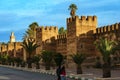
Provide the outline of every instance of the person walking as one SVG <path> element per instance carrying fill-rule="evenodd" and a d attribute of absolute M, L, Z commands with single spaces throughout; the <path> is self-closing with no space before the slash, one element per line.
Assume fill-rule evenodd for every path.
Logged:
<path fill-rule="evenodd" d="M 56 69 L 57 78 L 58 76 L 57 80 L 61 80 L 60 74 L 61 72 L 61 66 L 58 66 L 57 71 Z"/>
<path fill-rule="evenodd" d="M 61 69 L 61 74 L 60 72 L 61 80 L 66 80 L 66 72 L 64 64 Z"/>

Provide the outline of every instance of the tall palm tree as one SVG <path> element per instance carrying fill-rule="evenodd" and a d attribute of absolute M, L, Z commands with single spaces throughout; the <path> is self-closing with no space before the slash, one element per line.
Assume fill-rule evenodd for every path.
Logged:
<path fill-rule="evenodd" d="M 77 8 L 78 9 L 76 5 L 77 4 L 71 4 L 68 9 L 69 10 L 71 10 L 70 15 L 73 17 L 75 17 L 76 13 Z"/>
<path fill-rule="evenodd" d="M 50 70 L 50 67 L 53 59 L 54 53 L 50 51 L 42 51 L 41 55 L 42 61 L 43 61 L 45 65 L 45 69 L 48 70 Z"/>
<path fill-rule="evenodd" d="M 28 55 L 27 60 L 29 69 L 30 68 L 32 67 L 31 63 L 32 65 L 32 55 L 35 51 L 37 47 L 38 47 L 40 46 L 35 43 L 35 39 L 31 38 L 28 38 L 27 41 L 23 41 L 22 45 L 20 46 L 24 46 L 23 47 Z"/>
<path fill-rule="evenodd" d="M 110 65 L 111 61 L 110 55 L 114 54 L 116 50 L 116 43 L 105 38 L 103 40 L 101 37 L 101 39 L 95 42 L 96 47 L 100 52 L 103 58 L 104 63 L 103 64 L 103 76 L 104 78 L 111 77 L 111 63 Z"/>
<path fill-rule="evenodd" d="M 31 37 L 35 39 L 36 39 L 36 28 L 39 27 L 38 23 L 37 22 L 33 22 L 33 23 L 29 25 L 29 27 L 23 37 L 24 40 L 27 38 Z"/>
<path fill-rule="evenodd" d="M 85 54 L 82 54 L 78 53 L 76 54 L 72 54 L 71 56 L 74 62 L 76 63 L 77 67 L 77 74 L 82 74 L 83 72 L 82 73 L 82 69 L 81 65 L 86 58 L 85 59 Z"/>

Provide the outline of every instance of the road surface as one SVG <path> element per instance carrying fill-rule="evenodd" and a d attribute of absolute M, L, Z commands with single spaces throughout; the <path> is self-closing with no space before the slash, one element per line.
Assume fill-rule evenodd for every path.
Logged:
<path fill-rule="evenodd" d="M 34 72 L 23 71 L 9 68 L 1 67 L 0 68 L 0 80 L 56 80 L 57 77 L 52 75 L 45 74 Z"/>

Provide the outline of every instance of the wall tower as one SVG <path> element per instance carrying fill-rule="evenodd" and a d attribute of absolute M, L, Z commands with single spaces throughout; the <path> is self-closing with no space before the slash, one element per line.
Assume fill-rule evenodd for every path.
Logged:
<path fill-rule="evenodd" d="M 81 42 L 79 42 L 80 37 L 82 36 L 83 37 L 82 35 L 84 35 L 84 37 L 91 34 L 91 36 L 94 32 L 97 26 L 97 17 L 95 16 L 86 16 L 88 17 L 84 16 L 80 16 L 82 17 L 80 19 L 79 16 L 77 16 L 73 17 L 67 18 L 67 52 L 68 54 L 77 53 L 78 51 L 78 46 L 79 46 Z"/>
<path fill-rule="evenodd" d="M 50 27 L 46 26 L 46 27 L 41 26 L 37 28 L 36 31 L 36 43 L 40 45 L 37 49 L 36 52 L 39 53 L 40 53 L 40 51 L 47 49 L 45 45 L 43 44 L 50 43 L 51 43 L 53 39 L 55 39 L 53 40 L 57 39 L 58 32 L 58 28 L 54 26 L 48 26 Z M 56 41 L 54 41 L 54 42 L 55 42 Z M 55 47 L 55 46 L 54 45 L 54 47 Z"/>

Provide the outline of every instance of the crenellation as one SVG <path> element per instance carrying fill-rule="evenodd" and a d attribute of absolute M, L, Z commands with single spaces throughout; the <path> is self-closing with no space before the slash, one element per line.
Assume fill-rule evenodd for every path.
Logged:
<path fill-rule="evenodd" d="M 55 31 L 58 31 L 58 27 L 56 25 L 54 28 Z"/>
<path fill-rule="evenodd" d="M 116 31 L 117 30 L 119 25 L 119 23 L 116 23 L 115 26 Z"/>
<path fill-rule="evenodd" d="M 45 29 L 43 28 L 45 27 L 41 26 L 37 28 L 36 29 L 37 32 L 41 32 L 41 31 Z"/>
<path fill-rule="evenodd" d="M 111 25 L 111 30 L 115 30 L 114 26 L 115 28 L 115 24 L 113 25 Z"/>
<path fill-rule="evenodd" d="M 96 28 L 96 34 L 104 33 L 114 31 L 114 30 L 118 30 L 119 28 L 119 24 L 117 23 L 114 24 L 105 26 L 98 28 Z"/>
<path fill-rule="evenodd" d="M 77 21 L 77 20 L 81 22 L 86 21 L 87 22 L 94 21 L 92 22 L 97 21 L 97 17 L 95 16 L 80 16 L 80 19 L 79 16 L 75 16 L 75 18 L 69 17 L 71 18 L 67 18 L 67 23 L 72 23 L 73 21 Z"/>
<path fill-rule="evenodd" d="M 101 28 L 99 28 L 99 32 L 101 33 Z"/>
<path fill-rule="evenodd" d="M 61 44 L 66 43 L 67 38 L 66 34 L 61 34 L 63 35 L 57 35 L 57 45 Z"/>
<path fill-rule="evenodd" d="M 97 16 L 94 15 L 93 17 L 93 21 L 97 21 Z"/>
<path fill-rule="evenodd" d="M 98 33 L 100 33 L 100 28 L 98 28 Z"/>
<path fill-rule="evenodd" d="M 104 28 L 102 26 L 101 28 L 101 33 L 103 33 L 104 32 Z"/>
<path fill-rule="evenodd" d="M 45 26 L 44 30 L 49 30 L 49 27 L 47 26 Z"/>
<path fill-rule="evenodd" d="M 110 29 L 110 25 L 108 25 L 108 31 L 112 30 Z"/>
<path fill-rule="evenodd" d="M 75 20 L 79 20 L 79 16 L 75 16 Z"/>
<path fill-rule="evenodd" d="M 87 16 L 87 19 L 85 20 L 92 21 L 93 20 L 93 16 Z"/>
<path fill-rule="evenodd" d="M 72 17 L 68 18 L 67 19 L 67 23 L 73 22 L 72 21 Z"/>
<path fill-rule="evenodd" d="M 102 27 L 103 30 L 102 31 L 103 33 L 107 31 L 106 30 L 105 26 Z"/>
<path fill-rule="evenodd" d="M 86 16 L 81 16 L 81 20 L 86 20 Z"/>
<path fill-rule="evenodd" d="M 46 31 L 58 31 L 58 28 L 55 26 L 47 26 L 43 27 L 45 26 L 41 26 L 36 29 L 37 32 Z"/>
<path fill-rule="evenodd" d="M 61 34 L 63 35 L 57 35 L 57 39 L 62 39 L 67 38 L 66 34 Z"/>

